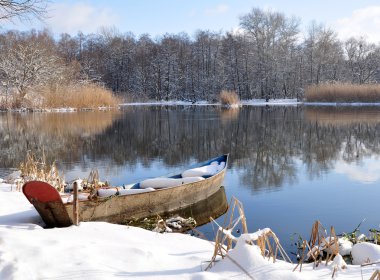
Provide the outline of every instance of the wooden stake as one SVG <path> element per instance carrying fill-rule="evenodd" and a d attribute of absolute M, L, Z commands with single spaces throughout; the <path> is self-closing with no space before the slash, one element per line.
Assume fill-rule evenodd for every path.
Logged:
<path fill-rule="evenodd" d="M 78 210 L 79 206 L 78 195 L 78 186 L 77 182 L 74 182 L 73 187 L 74 192 L 73 197 L 74 195 L 73 204 L 73 209 L 74 225 L 78 226 L 79 224 L 79 214 Z"/>

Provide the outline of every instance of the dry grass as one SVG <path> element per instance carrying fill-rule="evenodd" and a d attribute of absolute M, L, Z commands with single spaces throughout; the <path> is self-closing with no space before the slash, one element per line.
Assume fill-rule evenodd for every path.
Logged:
<path fill-rule="evenodd" d="M 370 84 L 362 85 L 342 83 L 338 83 L 336 84 L 329 84 L 313 85 L 306 88 L 305 93 L 305 98 L 307 102 L 349 102 L 347 103 L 358 102 L 369 103 L 380 102 L 380 85 L 374 84 Z"/>
<path fill-rule="evenodd" d="M 59 174 L 54 161 L 52 164 L 47 164 L 46 161 L 45 155 L 43 152 L 41 157 L 39 158 L 35 155 L 29 152 L 28 152 L 24 161 L 20 165 L 21 176 L 23 183 L 30 181 L 36 180 L 43 181 L 48 183 L 54 187 L 59 191 L 63 191 L 64 186 L 64 182 L 63 175 Z"/>
<path fill-rule="evenodd" d="M 104 88 L 100 86 L 93 84 L 87 84 L 83 85 L 79 85 L 72 87 L 68 87 L 62 86 L 54 88 L 45 88 L 40 91 L 41 97 L 40 108 L 55 108 L 68 107 L 80 109 L 90 108 L 92 109 L 100 107 L 117 107 L 120 101 L 111 91 Z"/>
<path fill-rule="evenodd" d="M 1 95 L 0 98 L 0 110 L 5 110 L 19 108 L 26 107 L 20 95 L 15 93 L 16 94 L 10 94 L 7 96 L 5 95 Z"/>
<path fill-rule="evenodd" d="M 234 91 L 222 90 L 220 94 L 220 101 L 222 105 L 230 107 L 239 105 L 240 101 L 238 94 Z"/>

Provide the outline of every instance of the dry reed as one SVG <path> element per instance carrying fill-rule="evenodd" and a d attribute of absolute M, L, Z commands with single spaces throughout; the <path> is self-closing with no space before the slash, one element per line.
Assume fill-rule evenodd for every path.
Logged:
<path fill-rule="evenodd" d="M 371 276 L 369 280 L 380 280 L 380 270 L 375 270 Z"/>
<path fill-rule="evenodd" d="M 222 105 L 230 107 L 239 105 L 240 102 L 238 94 L 234 91 L 222 90 L 220 94 L 220 101 Z"/>
<path fill-rule="evenodd" d="M 296 266 L 294 267 L 293 272 L 299 267 L 299 271 L 301 272 L 302 268 L 305 258 L 314 263 L 314 268 L 318 267 L 318 266 L 322 261 L 323 251 L 327 251 L 327 255 L 325 259 L 326 266 L 335 256 L 339 255 L 339 246 L 338 239 L 334 229 L 331 225 L 329 237 L 326 230 L 318 220 L 313 224 L 309 241 L 303 240 L 302 247 L 301 256 Z M 342 267 L 335 266 L 333 270 L 333 279 L 337 270 L 343 268 L 347 268 L 344 264 Z"/>
<path fill-rule="evenodd" d="M 26 183 L 26 182 L 35 180 L 47 182 L 59 191 L 63 191 L 65 183 L 62 175 L 58 171 L 54 161 L 51 165 L 46 163 L 46 158 L 44 152 L 42 152 L 42 156 L 39 158 L 35 155 L 28 151 L 25 160 L 20 164 L 20 168 L 21 173 L 22 183 Z"/>
<path fill-rule="evenodd" d="M 366 103 L 373 103 L 380 102 L 380 85 L 374 84 L 361 84 L 338 83 L 334 84 L 326 84 L 314 85 L 310 86 L 305 89 L 305 98 L 307 102 L 322 102 L 351 103 L 355 102 Z"/>
<path fill-rule="evenodd" d="M 11 94 L 5 95 L 0 95 L 0 110 L 5 110 L 19 108 L 27 107 L 25 103 L 26 103 L 20 96 L 19 94 L 15 93 Z"/>
<path fill-rule="evenodd" d="M 89 108 L 92 109 L 102 107 L 117 107 L 120 101 L 111 91 L 104 88 L 98 85 L 92 84 L 85 84 L 83 85 L 78 85 L 71 87 L 65 86 L 61 86 L 54 88 L 44 88 L 40 90 L 41 97 L 41 101 L 38 107 L 45 108 L 55 108 L 68 107 L 80 109 L 85 109 Z"/>

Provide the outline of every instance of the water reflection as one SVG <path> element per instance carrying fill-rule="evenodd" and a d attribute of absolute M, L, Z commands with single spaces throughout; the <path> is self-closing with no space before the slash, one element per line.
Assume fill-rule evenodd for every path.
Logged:
<path fill-rule="evenodd" d="M 190 206 L 174 211 L 161 214 L 160 217 L 165 220 L 174 217 L 179 216 L 183 218 L 191 218 L 195 219 L 197 226 L 201 226 L 210 222 L 210 218 L 216 219 L 220 217 L 225 214 L 228 208 L 228 204 L 224 187 L 222 186 L 218 191 L 206 199 L 198 202 Z M 125 224 L 133 225 L 138 226 L 146 226 L 146 220 L 142 219 L 138 220 L 125 221 Z M 150 228 L 151 229 L 155 228 L 155 223 L 157 219 L 157 215 L 152 217 L 150 217 L 149 221 L 155 221 Z M 175 229 L 173 230 L 183 232 L 191 229 L 191 227 L 185 227 L 178 230 Z"/>
<path fill-rule="evenodd" d="M 379 224 L 376 198 L 380 195 L 380 169 L 380 108 L 288 107 L 254 107 L 244 106 L 235 112 L 223 111 L 218 107 L 145 106 L 124 108 L 121 112 L 91 112 L 64 114 L 0 114 L 0 168 L 17 167 L 27 150 L 43 147 L 50 159 L 57 159 L 60 166 L 70 178 L 89 172 L 93 168 L 98 168 L 102 177 L 116 184 L 138 181 L 144 178 L 162 175 L 225 153 L 230 153 L 230 161 L 226 181 L 227 198 L 233 195 L 244 202 L 249 226 L 254 229 L 270 226 L 282 240 L 289 240 L 289 236 L 294 232 L 309 234 L 308 230 L 316 219 L 320 219 L 325 226 L 334 225 L 339 232 L 352 230 L 363 218 L 367 218 L 368 227 L 374 227 Z"/>
<path fill-rule="evenodd" d="M 335 165 L 335 172 L 341 174 L 345 175 L 352 181 L 358 182 L 362 184 L 372 184 L 380 180 L 380 170 L 379 159 L 375 157 L 370 157 L 364 162 L 359 162 L 354 164 L 350 164 L 342 160 L 337 161 Z"/>
<path fill-rule="evenodd" d="M 378 106 L 366 107 L 358 106 L 360 107 L 347 106 L 349 107 L 334 107 L 330 106 L 324 107 L 317 107 L 307 106 L 305 114 L 305 119 L 310 122 L 316 122 L 322 125 L 327 125 L 341 126 L 359 124 L 376 124 L 380 123 L 380 110 Z"/>
<path fill-rule="evenodd" d="M 65 114 L 0 114 L 0 128 L 1 168 L 17 167 L 27 150 L 44 148 L 47 155 L 52 159 L 57 159 L 67 169 L 84 162 L 106 161 L 108 167 L 141 164 L 147 168 L 157 159 L 166 167 L 183 166 L 191 162 L 202 161 L 223 153 L 231 153 L 231 165 L 241 170 L 241 180 L 243 185 L 250 186 L 253 190 L 277 188 L 285 184 L 296 184 L 298 160 L 305 165 L 309 178 L 317 178 L 329 170 L 334 170 L 337 159 L 347 163 L 358 162 L 365 157 L 380 154 L 380 108 L 366 108 L 363 112 L 356 108 L 352 109 L 283 107 L 244 107 L 239 110 L 226 111 L 216 107 L 142 107 L 128 107 L 122 112 L 84 112 Z M 367 119 L 372 121 L 364 123 L 357 121 Z M 341 119 L 337 116 L 343 114 Z"/>
<path fill-rule="evenodd" d="M 25 157 L 27 150 L 38 151 L 44 148 L 48 161 L 58 160 L 69 161 L 78 160 L 82 157 L 80 147 L 91 142 L 92 138 L 105 132 L 105 130 L 113 124 L 116 119 L 120 117 L 121 113 L 117 111 L 106 111 L 102 112 L 88 112 L 66 113 L 40 113 L 20 114 L 4 113 L 0 114 L 0 168 L 7 168 L 18 167 L 20 163 Z"/>
<path fill-rule="evenodd" d="M 221 108 L 220 112 L 220 116 L 222 124 L 229 123 L 229 122 L 237 120 L 239 116 L 239 108 Z"/>

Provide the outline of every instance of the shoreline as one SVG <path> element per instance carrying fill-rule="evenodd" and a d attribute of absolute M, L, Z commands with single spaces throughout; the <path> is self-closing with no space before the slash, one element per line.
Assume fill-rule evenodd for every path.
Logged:
<path fill-rule="evenodd" d="M 86 108 L 74 108 L 70 107 L 64 108 L 48 108 L 44 109 L 36 108 L 24 108 L 4 110 L 0 110 L 0 113 L 5 113 L 9 112 L 16 113 L 68 113 L 75 112 L 98 111 L 106 111 L 123 108 L 123 107 L 144 106 L 211 106 L 220 107 L 228 109 L 236 109 L 243 106 L 252 106 L 256 107 L 271 106 L 295 106 L 318 107 L 380 107 L 380 102 L 373 103 L 353 102 L 310 102 L 298 101 L 295 99 L 279 99 L 271 100 L 267 102 L 262 99 L 255 99 L 251 100 L 243 100 L 237 105 L 226 106 L 218 102 L 199 101 L 195 102 L 170 100 L 172 101 L 155 101 L 119 103 L 118 108 L 110 107 Z"/>

